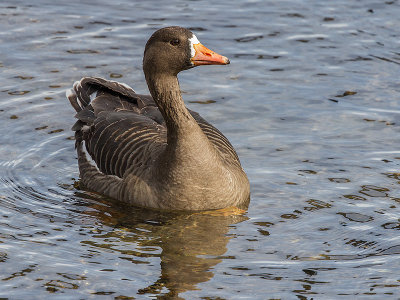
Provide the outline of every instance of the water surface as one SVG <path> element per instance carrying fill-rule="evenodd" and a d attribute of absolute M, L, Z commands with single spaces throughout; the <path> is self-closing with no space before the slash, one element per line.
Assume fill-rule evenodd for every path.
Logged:
<path fill-rule="evenodd" d="M 115 4 L 107 1 L 69 1 L 65 3 L 17 0 L 0 2 L 0 125 L 3 130 L 0 139 L 0 297 L 14 299 L 48 298 L 111 299 L 180 298 L 189 299 L 311 299 L 398 298 L 400 281 L 400 169 L 399 126 L 400 6 L 398 1 L 221 1 L 217 3 L 205 1 L 119 1 Z M 248 213 L 241 215 L 206 213 L 186 214 L 166 213 L 130 207 L 79 188 L 79 176 L 71 128 L 74 112 L 65 98 L 65 90 L 83 76 L 100 76 L 129 83 L 139 93 L 148 93 L 140 65 L 145 42 L 154 30 L 169 25 L 190 27 L 204 45 L 230 58 L 232 65 L 197 68 L 180 74 L 180 81 L 186 103 L 225 133 L 237 150 L 251 183 L 252 195 Z"/>

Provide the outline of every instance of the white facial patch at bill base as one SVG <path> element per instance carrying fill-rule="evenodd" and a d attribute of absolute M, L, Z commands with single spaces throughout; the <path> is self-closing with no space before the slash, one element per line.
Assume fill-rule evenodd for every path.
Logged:
<path fill-rule="evenodd" d="M 193 34 L 192 38 L 189 39 L 191 52 L 191 57 L 194 57 L 196 52 L 194 48 L 195 43 L 196 44 L 199 44 L 200 43 L 196 36 Z"/>

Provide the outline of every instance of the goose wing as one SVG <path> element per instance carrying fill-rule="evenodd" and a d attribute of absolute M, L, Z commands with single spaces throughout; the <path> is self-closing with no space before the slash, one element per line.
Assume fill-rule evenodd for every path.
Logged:
<path fill-rule="evenodd" d="M 76 116 L 78 120 L 72 128 L 76 133 L 76 140 L 77 144 L 85 142 L 86 149 L 100 171 L 106 175 L 115 175 L 121 178 L 129 168 L 137 169 L 144 168 L 159 155 L 166 145 L 166 129 L 162 122 L 162 118 L 154 102 L 150 96 L 136 94 L 129 86 L 100 78 L 86 77 L 75 83 L 73 89 L 67 93 L 67 97 L 77 112 Z"/>
<path fill-rule="evenodd" d="M 72 128 L 76 133 L 77 144 L 85 140 L 86 149 L 101 172 L 107 175 L 115 175 L 121 178 L 129 167 L 133 167 L 133 170 L 139 166 L 145 166 L 155 160 L 166 145 L 167 139 L 167 131 L 163 117 L 151 96 L 147 95 L 140 95 L 127 85 L 101 78 L 91 77 L 86 77 L 75 83 L 72 90 L 66 95 L 77 112 L 76 116 L 78 120 Z M 205 134 L 220 154 L 224 161 L 240 166 L 240 161 L 233 147 L 228 140 L 220 131 L 204 120 L 197 112 L 189 111 Z"/>

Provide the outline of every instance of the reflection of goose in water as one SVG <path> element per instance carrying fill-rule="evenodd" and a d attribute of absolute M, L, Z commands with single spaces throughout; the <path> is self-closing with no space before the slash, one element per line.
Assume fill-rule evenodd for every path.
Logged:
<path fill-rule="evenodd" d="M 122 242 L 132 244 L 132 250 L 128 253 L 133 263 L 138 260 L 137 254 L 141 247 L 161 248 L 160 260 L 161 272 L 158 280 L 152 284 L 139 290 L 139 294 L 160 294 L 162 289 L 169 289 L 165 296 L 178 298 L 180 293 L 196 289 L 199 283 L 206 282 L 214 276 L 212 268 L 222 261 L 220 257 L 225 254 L 230 238 L 227 234 L 231 225 L 247 220 L 247 217 L 231 211 L 223 212 L 205 212 L 189 214 L 185 213 L 167 213 L 137 208 L 129 208 L 129 214 L 125 206 L 91 206 L 97 211 L 96 215 L 104 225 L 112 226 L 117 231 L 121 228 L 125 232 L 125 236 L 115 236 Z M 96 235 L 95 239 L 102 239 L 99 243 L 103 248 L 112 234 L 108 233 L 106 236 Z M 124 258 L 129 260 L 126 252 Z M 135 268 L 131 270 L 134 277 Z"/>
<path fill-rule="evenodd" d="M 168 27 L 156 31 L 150 38 L 145 47 L 143 69 L 151 96 L 139 95 L 126 85 L 99 78 L 85 78 L 75 83 L 73 89 L 67 93 L 68 98 L 76 111 L 78 120 L 72 129 L 76 131 L 76 142 L 81 178 L 86 187 L 114 198 L 140 206 L 158 208 L 180 210 L 203 210 L 246 205 L 249 199 L 249 183 L 233 147 L 224 135 L 195 112 L 188 110 L 184 105 L 177 77 L 178 72 L 200 65 L 229 64 L 228 59 L 204 47 L 190 30 L 179 27 Z M 95 164 L 91 164 L 85 153 L 83 143 Z"/>

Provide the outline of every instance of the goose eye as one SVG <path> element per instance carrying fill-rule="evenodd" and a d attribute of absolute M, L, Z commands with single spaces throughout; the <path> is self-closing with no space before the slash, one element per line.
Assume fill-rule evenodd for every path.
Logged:
<path fill-rule="evenodd" d="M 180 42 L 179 39 L 172 39 L 170 42 L 171 45 L 175 46 L 179 45 Z"/>

